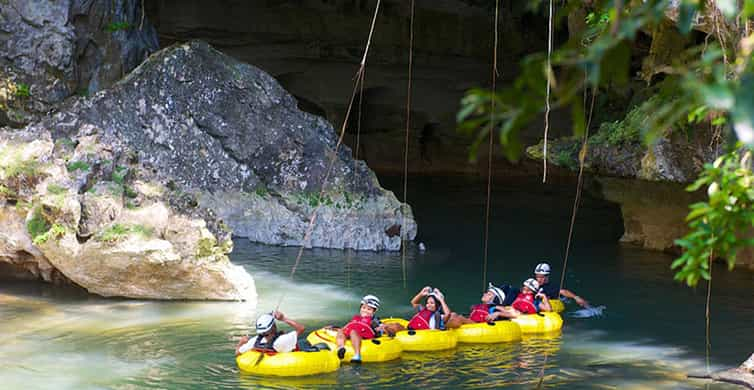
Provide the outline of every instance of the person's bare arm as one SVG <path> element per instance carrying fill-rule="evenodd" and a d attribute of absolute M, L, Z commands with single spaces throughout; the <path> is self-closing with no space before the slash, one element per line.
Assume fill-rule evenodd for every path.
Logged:
<path fill-rule="evenodd" d="M 542 300 L 540 306 L 540 311 L 547 312 L 552 311 L 552 308 L 550 304 L 549 299 L 546 294 L 539 292 L 536 296 L 541 298 Z"/>
<path fill-rule="evenodd" d="M 447 322 L 450 316 L 451 312 L 450 308 L 449 307 L 444 299 L 444 294 L 438 289 L 436 289 L 437 294 L 435 295 L 439 301 L 444 313 L 443 317 L 443 321 Z"/>
<path fill-rule="evenodd" d="M 302 335 L 305 330 L 305 327 L 301 324 L 291 319 L 285 317 L 285 316 L 282 312 L 276 311 L 275 310 L 274 316 L 276 319 L 282 321 L 292 327 L 296 331 L 298 335 Z"/>
<path fill-rule="evenodd" d="M 564 296 L 567 298 L 574 299 L 574 301 L 578 304 L 583 307 L 589 307 L 589 303 L 586 300 L 567 289 L 561 289 L 560 291 L 560 295 Z"/>
<path fill-rule="evenodd" d="M 241 347 L 249 341 L 249 337 L 248 335 L 242 337 L 237 344 L 235 351 L 235 355 L 238 356 L 241 354 L 240 349 Z"/>
<path fill-rule="evenodd" d="M 420 300 L 424 297 L 426 297 L 429 293 L 429 288 L 430 287 L 426 286 L 413 297 L 410 302 L 414 308 L 418 307 L 420 304 Z"/>

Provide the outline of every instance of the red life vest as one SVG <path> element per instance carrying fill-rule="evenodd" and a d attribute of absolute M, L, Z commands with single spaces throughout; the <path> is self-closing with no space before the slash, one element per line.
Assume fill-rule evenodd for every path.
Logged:
<path fill-rule="evenodd" d="M 364 339 L 369 339 L 373 338 L 377 335 L 371 325 L 372 323 L 373 317 L 363 317 L 359 315 L 354 315 L 351 321 L 344 326 L 343 331 L 347 338 L 349 336 L 352 330 L 354 330 Z"/>
<path fill-rule="evenodd" d="M 487 322 L 487 317 L 490 313 L 489 312 L 490 305 L 486 304 L 478 304 L 471 307 L 471 311 L 469 319 L 475 322 Z"/>
<path fill-rule="evenodd" d="M 436 313 L 426 309 L 422 309 L 412 318 L 408 324 L 408 327 L 415 330 L 427 329 L 431 329 L 429 323 L 432 317 Z M 437 328 L 439 325 L 437 318 L 434 326 Z"/>
<path fill-rule="evenodd" d="M 530 294 L 520 293 L 516 298 L 512 304 L 512 307 L 518 311 L 524 314 L 535 314 L 538 312 L 537 308 L 534 303 L 534 295 Z"/>

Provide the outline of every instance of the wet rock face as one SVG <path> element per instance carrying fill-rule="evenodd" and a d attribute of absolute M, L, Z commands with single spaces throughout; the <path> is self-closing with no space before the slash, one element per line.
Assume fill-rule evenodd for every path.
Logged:
<path fill-rule="evenodd" d="M 64 138 L 79 133 L 82 126 L 94 126 L 103 130 L 102 136 L 109 142 L 125 144 L 137 154 L 133 157 L 170 183 L 174 202 L 181 209 L 191 209 L 201 203 L 228 223 L 235 233 L 266 244 L 301 245 L 311 212 L 319 206 L 320 212 L 311 242 L 311 246 L 378 250 L 399 248 L 401 236 L 386 232 L 394 225 L 405 226 L 400 233 L 412 240 L 417 230 L 409 207 L 405 207 L 405 219 L 400 205 L 393 194 L 381 188 L 375 176 L 363 161 L 354 161 L 348 148 L 342 145 L 333 161 L 333 153 L 337 140 L 335 130 L 324 119 L 299 110 L 294 99 L 268 74 L 250 65 L 242 63 L 215 50 L 205 43 L 196 41 L 167 48 L 155 54 L 121 82 L 89 99 L 81 99 L 68 103 L 59 113 L 44 120 L 40 126 L 55 130 L 55 138 Z M 333 165 L 323 197 L 320 191 L 331 160 Z"/>
<path fill-rule="evenodd" d="M 0 134 L 0 221 L 3 227 L 0 237 L 0 278 L 31 279 L 73 284 L 99 295 L 155 299 L 179 299 L 246 300 L 256 303 L 256 292 L 253 279 L 242 267 L 231 264 L 227 256 L 233 247 L 227 230 L 214 235 L 209 229 L 223 224 L 199 206 L 184 211 L 171 206 L 170 196 L 156 176 L 131 160 L 128 146 L 117 142 L 101 143 L 100 129 L 85 124 L 69 138 L 53 141 L 49 132 L 38 124 L 16 131 L 5 128 Z"/>
<path fill-rule="evenodd" d="M 122 77 L 158 48 L 156 31 L 146 20 L 142 20 L 141 2 L 136 0 L 95 1 L 84 0 L 5 0 L 0 5 L 0 63 L 0 124 L 18 127 L 31 122 L 51 109 L 72 94 L 90 94 L 109 86 Z"/>

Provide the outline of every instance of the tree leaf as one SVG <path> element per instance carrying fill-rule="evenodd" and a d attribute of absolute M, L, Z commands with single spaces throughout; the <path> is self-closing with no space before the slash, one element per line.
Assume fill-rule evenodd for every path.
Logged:
<path fill-rule="evenodd" d="M 680 5 L 679 9 L 678 28 L 681 33 L 685 35 L 691 31 L 695 17 L 697 12 L 698 2 L 691 0 L 683 0 Z"/>
<path fill-rule="evenodd" d="M 712 108 L 720 110 L 729 110 L 734 107 L 735 99 L 733 92 L 726 86 L 719 83 L 713 83 L 715 84 L 700 85 L 700 91 L 706 104 Z"/>
<path fill-rule="evenodd" d="M 734 129 L 740 141 L 749 146 L 754 146 L 754 76 L 750 71 L 742 76 L 741 82 L 736 94 L 735 103 L 732 114 L 733 124 Z"/>

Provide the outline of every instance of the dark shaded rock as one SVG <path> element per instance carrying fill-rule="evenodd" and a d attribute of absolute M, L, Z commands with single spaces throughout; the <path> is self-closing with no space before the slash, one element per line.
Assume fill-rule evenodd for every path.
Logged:
<path fill-rule="evenodd" d="M 233 59 L 213 49 L 206 43 L 197 41 L 161 50 L 111 88 L 90 98 L 71 101 L 58 113 L 35 125 L 54 130 L 54 137 L 58 139 L 80 135 L 83 125 L 101 129 L 104 143 L 123 144 L 137 153 L 138 161 L 164 179 L 175 183 L 171 204 L 188 211 L 200 204 L 223 219 L 237 235 L 272 244 L 297 245 L 302 242 L 311 212 L 319 205 L 320 211 L 311 241 L 311 246 L 381 250 L 400 248 L 400 237 L 386 235 L 386 229 L 402 222 L 401 205 L 392 193 L 382 189 L 375 176 L 363 161 L 353 161 L 349 148 L 342 146 L 339 150 L 323 196 L 318 195 L 337 140 L 331 125 L 322 118 L 300 111 L 294 99 L 271 76 L 252 66 Z M 410 240 L 416 235 L 416 225 L 407 206 L 406 227 L 402 231 Z"/>
<path fill-rule="evenodd" d="M 141 0 L 94 1 L 90 0 L 5 0 L 0 5 L 0 100 L 0 108 L 6 118 L 0 124 L 17 127 L 30 122 L 47 112 L 73 93 L 88 95 L 111 85 L 135 67 L 158 47 L 156 31 L 147 21 L 142 19 Z M 9 90 L 4 95 L 2 89 Z"/>
<path fill-rule="evenodd" d="M 376 1 L 287 0 L 267 1 L 244 1 L 154 0 L 146 3 L 147 14 L 156 26 L 162 46 L 201 38 L 230 56 L 258 67 L 270 74 L 298 100 L 299 108 L 323 117 L 338 128 L 342 124 L 352 86 L 352 78 L 362 57 Z M 486 148 L 481 148 L 478 163 L 469 163 L 469 150 L 474 138 L 458 133 L 455 115 L 460 100 L 469 88 L 490 85 L 495 1 L 483 0 L 417 0 L 415 6 L 413 96 L 407 170 L 411 175 L 486 174 L 487 166 Z M 409 43 L 409 0 L 382 0 L 369 55 L 362 103 L 354 105 L 343 141 L 378 174 L 401 175 L 403 171 Z M 523 2 L 501 2 L 499 20 L 499 87 L 516 79 L 523 56 L 547 48 L 547 16 L 541 7 L 534 11 Z M 496 147 L 493 159 L 494 176 L 523 177 L 541 174 L 539 165 L 533 163 L 511 164 Z M 554 110 L 551 116 L 551 135 L 565 134 L 571 129 L 568 110 Z M 526 144 L 535 143 L 542 133 L 541 117 L 524 131 L 523 139 Z M 556 35 L 556 44 L 565 39 L 565 33 Z"/>

